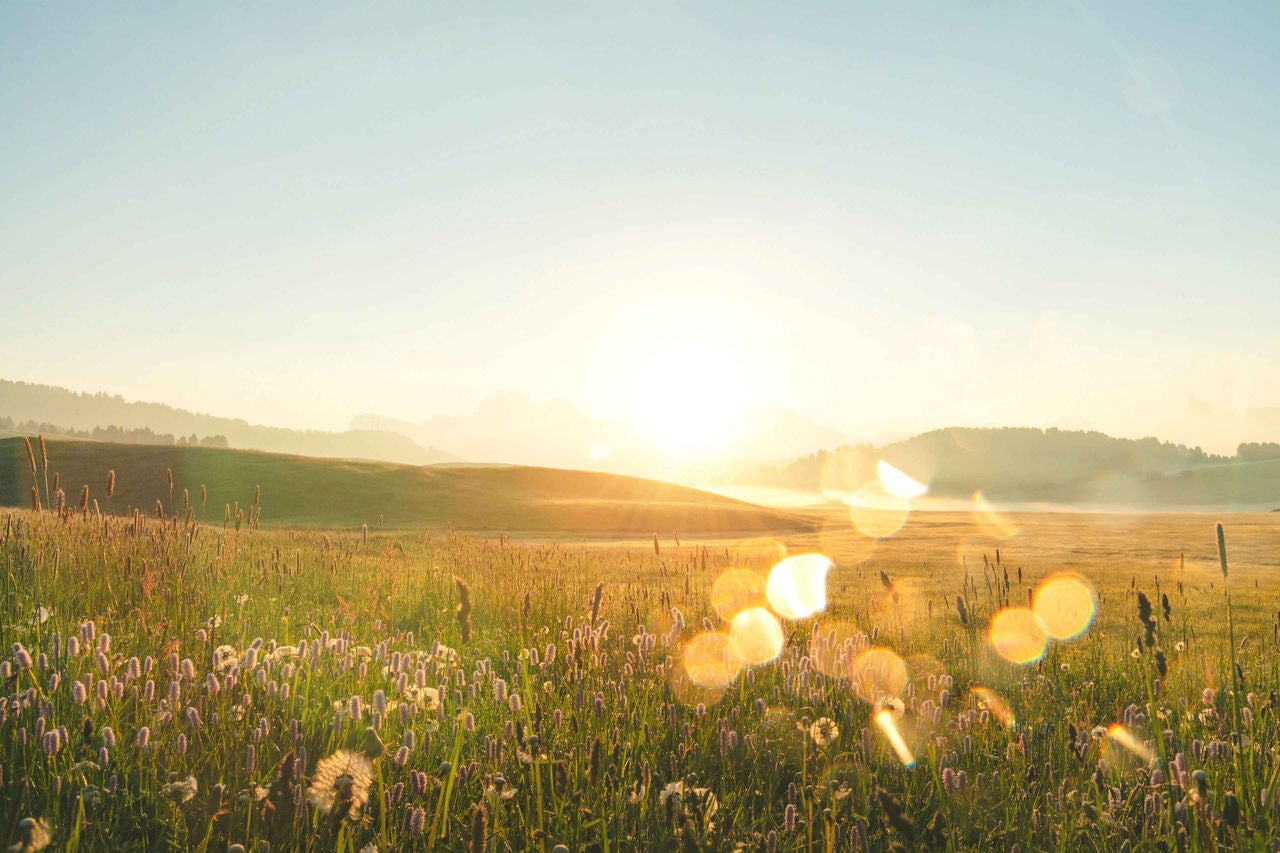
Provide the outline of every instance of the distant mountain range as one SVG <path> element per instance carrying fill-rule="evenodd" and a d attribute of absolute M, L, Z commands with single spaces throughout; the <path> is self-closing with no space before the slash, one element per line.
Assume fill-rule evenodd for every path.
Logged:
<path fill-rule="evenodd" d="M 653 476 L 685 482 L 702 482 L 743 466 L 756 466 L 765 460 L 784 460 L 823 447 L 832 447 L 852 441 L 852 437 L 790 410 L 762 409 L 747 412 L 716 450 L 717 463 L 680 460 L 650 445 L 624 424 L 594 419 L 570 404 L 560 401 L 537 401 L 515 391 L 489 396 L 468 416 L 435 416 L 419 424 L 368 414 L 359 415 L 351 422 L 351 429 L 397 432 L 421 445 L 445 448 L 462 458 L 475 461 L 542 465 Z"/>
<path fill-rule="evenodd" d="M 360 459 L 418 465 L 457 462 L 543 466 L 636 475 L 686 484 L 790 490 L 815 501 L 847 498 L 860 485 L 876 480 L 878 462 L 882 459 L 927 487 L 930 498 L 969 500 L 976 491 L 1007 504 L 1046 503 L 1118 508 L 1201 507 L 1268 508 L 1280 506 L 1280 443 L 1241 444 L 1233 457 L 1151 439 L 1122 439 L 1093 431 L 1007 427 L 939 429 L 879 447 L 856 443 L 852 437 L 788 410 L 759 410 L 747 413 L 718 449 L 717 462 L 693 462 L 668 458 L 622 424 L 593 419 L 567 402 L 542 402 L 514 392 L 492 395 L 468 415 L 432 417 L 418 424 L 365 413 L 354 418 L 350 430 L 335 433 L 274 428 L 101 394 L 79 394 L 61 388 L 0 380 L 0 432 L 37 432 L 149 444 L 220 444 L 223 436 L 230 447 L 309 456 Z M 1275 413 L 1280 434 L 1280 414 L 1258 409 L 1250 415 L 1261 421 Z"/>
<path fill-rule="evenodd" d="M 742 485 L 789 489 L 836 499 L 851 495 L 863 484 L 878 481 L 877 467 L 881 459 L 928 488 L 930 499 L 969 501 L 980 490 L 987 499 L 1006 505 L 1053 504 L 1103 508 L 1268 509 L 1280 506 L 1280 443 L 1241 443 L 1234 457 L 1217 455 L 1151 438 L 1123 439 L 1092 431 L 1004 427 L 1000 428 L 953 428 L 936 430 L 878 448 L 865 445 L 823 450 L 780 466 L 766 466 L 735 480 Z"/>
<path fill-rule="evenodd" d="M 330 458 L 361 458 L 420 465 L 456 461 L 457 457 L 437 449 L 418 445 L 398 432 L 365 429 L 340 432 L 307 431 L 253 425 L 241 420 L 196 413 L 157 403 L 132 402 L 115 395 L 80 393 L 46 385 L 0 380 L 0 417 L 10 422 L 6 430 L 27 432 L 18 425 L 33 423 L 42 427 L 41 432 L 52 433 L 60 430 L 83 432 L 114 426 L 120 430 L 149 430 L 160 438 L 172 437 L 170 442 L 151 440 L 137 443 L 170 443 L 195 436 L 198 441 L 218 436 L 224 437 L 230 447 Z"/>

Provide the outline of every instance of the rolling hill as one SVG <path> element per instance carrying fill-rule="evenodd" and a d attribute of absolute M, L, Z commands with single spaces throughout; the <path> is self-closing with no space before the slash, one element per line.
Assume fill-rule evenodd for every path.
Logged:
<path fill-rule="evenodd" d="M 77 504 L 84 483 L 103 512 L 129 513 L 134 506 L 152 515 L 159 500 L 168 514 L 184 506 L 183 491 L 187 490 L 196 518 L 222 524 L 226 505 L 249 506 L 260 483 L 263 526 L 373 526 L 429 528 L 450 525 L 458 530 L 623 536 L 634 537 L 657 533 L 742 535 L 805 527 L 804 518 L 668 483 L 623 476 L 547 468 L 452 465 L 422 467 L 350 460 L 330 460 L 207 447 L 125 445 L 101 442 L 50 440 L 48 444 L 50 489 L 56 471 L 69 504 Z M 0 505 L 30 507 L 33 478 L 23 438 L 0 438 Z M 116 471 L 115 494 L 108 501 L 105 486 L 110 470 Z M 207 487 L 208 503 L 201 505 L 201 485 Z M 173 471 L 174 491 L 170 493 L 168 471 Z"/>
<path fill-rule="evenodd" d="M 928 486 L 931 498 L 967 501 L 977 490 L 1002 504 L 1046 504 L 1098 509 L 1172 510 L 1207 509 L 1261 510 L 1280 505 L 1280 446 L 1272 444 L 1241 444 L 1235 457 L 1220 456 L 1150 438 L 1136 440 L 1112 437 L 1096 432 L 1010 428 L 956 428 L 931 431 L 879 448 L 864 445 L 821 452 L 759 474 L 760 484 L 820 493 L 832 478 L 846 486 L 876 479 L 876 465 L 881 458 Z"/>
<path fill-rule="evenodd" d="M 243 420 L 191 412 L 159 403 L 127 401 L 118 396 L 75 392 L 59 387 L 0 379 L 0 416 L 18 423 L 35 422 L 43 433 L 68 430 L 85 431 L 113 427 L 118 431 L 149 430 L 169 438 L 164 444 L 173 444 L 173 437 L 194 436 L 201 439 L 217 435 L 232 447 L 329 458 L 361 458 L 413 465 L 455 461 L 458 457 L 434 447 L 423 447 L 402 434 L 389 430 L 358 428 L 340 432 L 292 429 L 251 424 Z M 91 437 L 119 440 L 110 434 Z"/>

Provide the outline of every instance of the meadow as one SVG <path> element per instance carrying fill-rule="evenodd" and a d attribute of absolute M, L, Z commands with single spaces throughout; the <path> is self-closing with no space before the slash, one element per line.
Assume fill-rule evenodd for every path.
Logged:
<path fill-rule="evenodd" d="M 538 541 L 438 527 L 279 527 L 182 512 L 164 499 L 161 514 L 109 515 L 73 498 L 0 513 L 0 678 L 0 837 L 13 851 L 64 850 L 736 850 L 1280 850 L 1280 672 L 1276 666 L 1280 517 L 1226 515 L 1220 554 L 1213 516 L 921 513 L 890 521 L 827 513 L 789 532 L 726 539 L 664 531 L 623 541 Z M 1050 637 L 1040 628 L 989 630 L 1000 612 L 1021 613 L 1062 578 L 1088 594 L 1089 614 L 1064 608 L 1079 623 Z M 800 571 L 775 593 L 782 562 Z"/>

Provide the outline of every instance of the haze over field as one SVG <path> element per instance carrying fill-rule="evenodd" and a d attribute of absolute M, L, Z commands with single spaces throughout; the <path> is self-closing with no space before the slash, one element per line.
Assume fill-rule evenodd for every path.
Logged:
<path fill-rule="evenodd" d="M 1162 17 L 1110 3 L 1018 8 L 718 5 L 481 10 L 191 6 L 69 9 L 21 4 L 0 9 L 0 291 L 8 295 L 0 354 L 6 378 L 110 393 L 277 427 L 335 432 L 393 418 L 427 434 L 457 437 L 457 447 L 496 408 L 513 446 L 531 429 L 530 410 L 555 415 L 544 465 L 614 455 L 711 465 L 746 455 L 782 460 L 846 442 L 879 444 L 945 426 L 1054 426 L 1158 438 L 1230 455 L 1239 442 L 1280 439 L 1280 246 L 1274 238 L 1280 205 L 1280 112 L 1276 6 L 1185 7 Z"/>

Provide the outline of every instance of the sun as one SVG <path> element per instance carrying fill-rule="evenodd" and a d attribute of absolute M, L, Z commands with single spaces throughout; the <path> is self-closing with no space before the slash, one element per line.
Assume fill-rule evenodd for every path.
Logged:
<path fill-rule="evenodd" d="M 672 452 L 682 454 L 707 454 L 722 446 L 740 421 L 749 400 L 749 377 L 745 367 L 721 349 L 700 339 L 663 343 L 639 364 L 632 387 L 632 408 L 641 437 Z"/>

